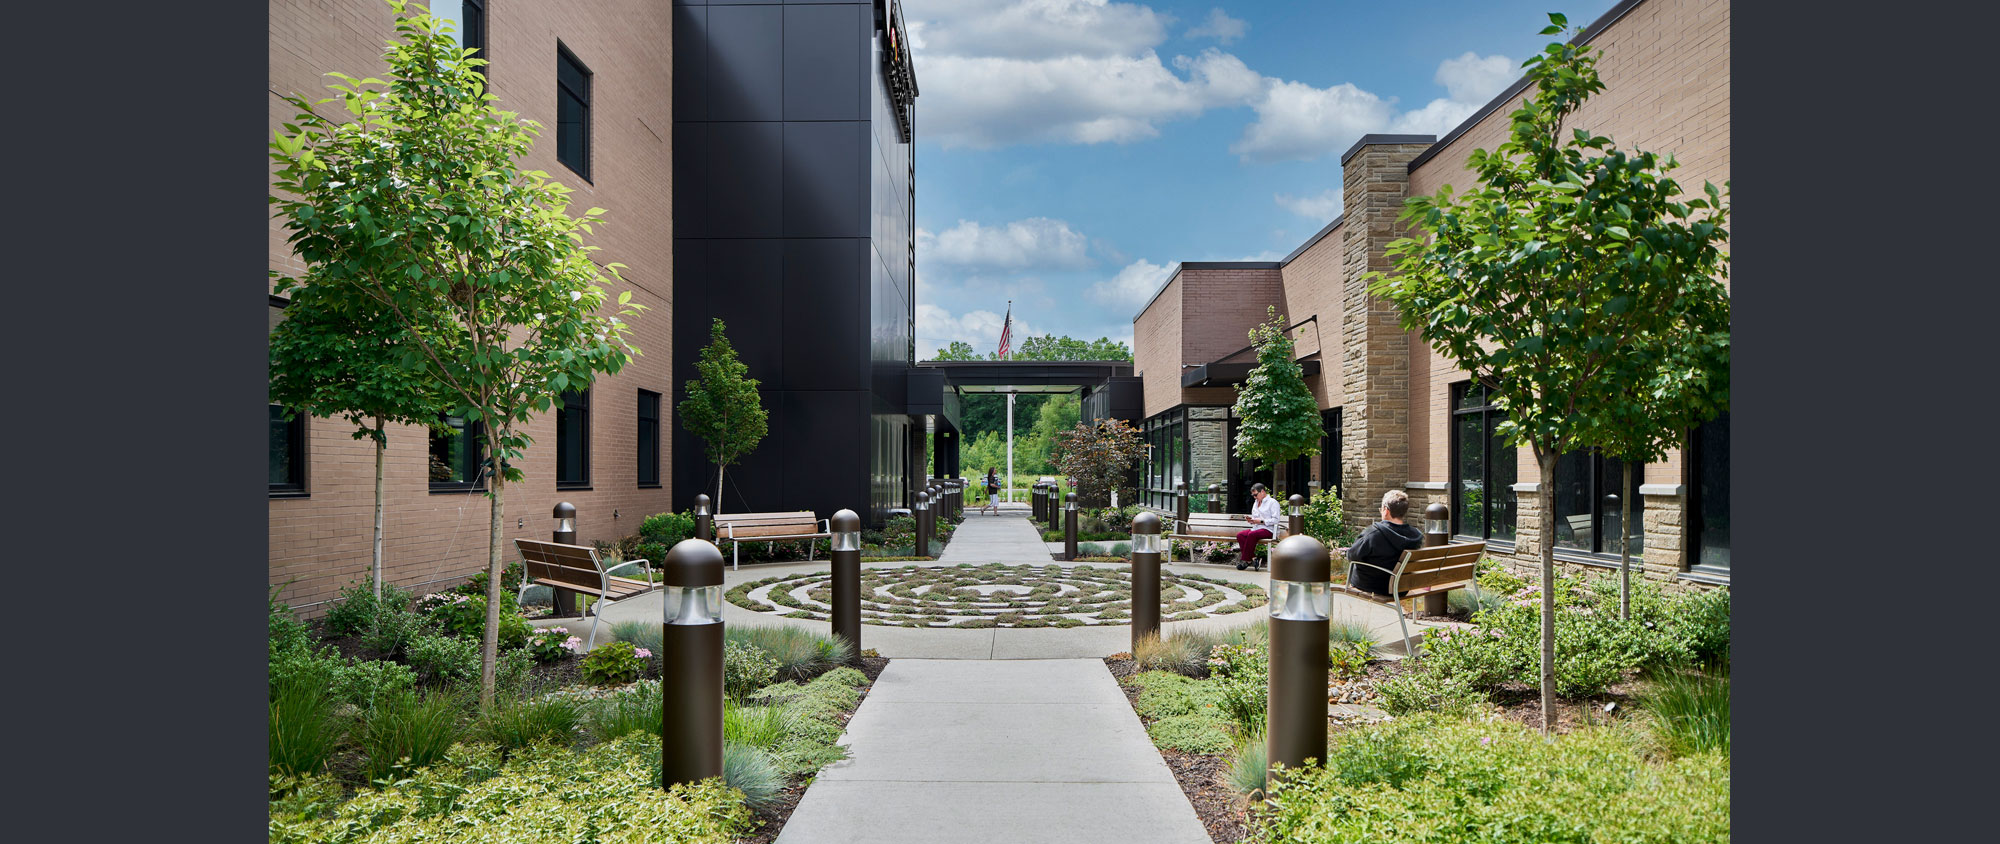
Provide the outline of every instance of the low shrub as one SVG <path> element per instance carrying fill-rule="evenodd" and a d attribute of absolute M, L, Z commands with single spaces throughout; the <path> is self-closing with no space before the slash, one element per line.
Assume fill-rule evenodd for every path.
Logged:
<path fill-rule="evenodd" d="M 639 536 L 642 543 L 659 545 L 668 548 L 695 535 L 696 521 L 691 511 L 682 513 L 668 512 L 659 513 L 648 516 L 641 523 Z M 655 565 L 664 561 L 664 552 L 652 557 L 641 551 L 639 558 L 647 559 Z"/>
<path fill-rule="evenodd" d="M 1645 731 L 1655 749 L 1667 756 L 1678 757 L 1714 752 L 1729 755 L 1731 748 L 1730 678 L 1726 675 L 1715 675 L 1693 670 L 1678 669 L 1659 672 L 1641 687 L 1636 700 Z"/>
<path fill-rule="evenodd" d="M 1236 740 L 1230 731 L 1230 723 L 1210 715 L 1190 714 L 1158 719 L 1147 725 L 1147 733 L 1157 747 L 1192 753 L 1216 754 L 1232 750 Z"/>
<path fill-rule="evenodd" d="M 311 638 L 307 625 L 300 621 L 290 606 L 277 599 L 275 588 L 269 599 L 269 651 L 272 656 L 310 645 Z"/>
<path fill-rule="evenodd" d="M 783 706 L 750 706 L 727 703 L 723 715 L 723 734 L 725 741 L 737 743 L 766 750 L 774 750 L 790 730 L 795 718 Z"/>
<path fill-rule="evenodd" d="M 404 692 L 380 700 L 364 713 L 358 736 L 364 758 L 363 767 L 368 781 L 375 782 L 427 766 L 443 758 L 447 750 L 464 735 L 466 728 L 461 716 L 465 702 L 455 694 L 444 692 L 428 693 Z"/>
<path fill-rule="evenodd" d="M 1679 641 L 1689 660 L 1698 665 L 1726 667 L 1730 660 L 1731 622 L 1731 597 L 1728 589 L 1713 589 L 1684 594 L 1670 605 L 1664 615 L 1665 632 Z"/>
<path fill-rule="evenodd" d="M 583 707 L 575 698 L 562 696 L 552 696 L 538 699 L 524 700 L 501 697 L 484 712 L 473 732 L 479 738 L 511 751 L 543 742 L 566 746 L 573 742 L 584 719 Z"/>
<path fill-rule="evenodd" d="M 543 663 L 553 662 L 573 655 L 581 640 L 571 635 L 566 627 L 557 626 L 536 629 L 531 633 L 523 647 L 535 661 Z"/>
<path fill-rule="evenodd" d="M 1254 732 L 1264 724 L 1268 702 L 1269 674 L 1268 648 L 1257 644 L 1223 644 L 1214 648 L 1210 662 L 1215 681 L 1219 688 L 1217 707 L 1243 734 Z"/>
<path fill-rule="evenodd" d="M 725 844 L 750 830 L 752 814 L 719 780 L 661 790 L 659 740 L 646 737 L 611 743 L 580 753 L 561 748 L 533 747 L 501 765 L 495 750 L 461 746 L 439 763 L 387 788 L 366 790 L 328 812 L 325 782 L 305 782 L 289 790 L 297 798 L 272 802 L 267 839 L 274 844 L 366 841 L 379 844 L 449 841 L 479 844 L 525 841 L 616 841 L 626 844 Z"/>
<path fill-rule="evenodd" d="M 519 592 L 524 575 L 523 564 L 517 559 L 506 564 L 503 569 L 501 587 L 503 597 L 510 597 Z M 474 597 L 484 598 L 488 591 L 489 573 L 482 569 L 471 576 L 468 581 L 456 587 L 451 591 Z"/>
<path fill-rule="evenodd" d="M 725 740 L 723 758 L 723 780 L 730 787 L 742 793 L 744 804 L 754 810 L 762 810 L 774 806 L 780 799 L 787 778 L 768 751 L 747 745 L 731 743 Z"/>
<path fill-rule="evenodd" d="M 639 648 L 644 648 L 655 653 L 662 652 L 661 644 L 663 632 L 658 622 L 624 621 L 615 623 L 611 627 L 611 635 L 613 639 L 628 642 Z M 725 635 L 729 632 L 726 628 Z"/>
<path fill-rule="evenodd" d="M 407 610 L 411 602 L 410 592 L 390 584 L 384 584 L 379 598 L 375 595 L 371 583 L 354 583 L 340 591 L 335 601 L 330 604 L 323 618 L 327 633 L 334 636 L 354 635 L 373 627 L 377 616 L 386 612 L 392 613 Z"/>
<path fill-rule="evenodd" d="M 1197 714 L 1221 718 L 1221 689 L 1218 684 L 1192 679 L 1180 674 L 1161 671 L 1147 671 L 1134 676 L 1133 681 L 1142 688 L 1134 704 L 1137 713 L 1149 719 L 1158 719 Z"/>
<path fill-rule="evenodd" d="M 1182 634 L 1164 638 L 1151 634 L 1134 643 L 1133 650 L 1134 663 L 1140 671 L 1165 671 L 1196 678 L 1207 676 L 1209 656 L 1213 643 L 1196 636 Z"/>
<path fill-rule="evenodd" d="M 771 682 L 778 674 L 780 664 L 762 649 L 739 642 L 724 641 L 724 691 L 727 699 L 742 700 Z"/>
<path fill-rule="evenodd" d="M 1337 490 L 1330 487 L 1318 495 L 1312 497 L 1303 507 L 1304 527 L 1305 533 L 1318 539 L 1330 548 L 1344 548 L 1351 545 L 1356 537 L 1356 532 L 1347 522 L 1342 510 Z"/>
<path fill-rule="evenodd" d="M 1330 673 L 1337 678 L 1349 678 L 1363 676 L 1366 672 L 1366 668 L 1372 657 L 1370 645 L 1366 640 L 1331 642 L 1329 649 Z"/>
<path fill-rule="evenodd" d="M 662 728 L 663 700 L 660 684 L 656 681 L 644 680 L 609 697 L 597 701 L 586 709 L 584 723 L 587 731 L 597 742 L 607 742 L 637 733 L 647 733 L 658 736 Z"/>
<path fill-rule="evenodd" d="M 483 641 L 487 608 L 484 596 L 471 596 L 460 593 L 448 592 L 429 595 L 417 602 L 418 609 L 442 630 L 450 635 L 475 641 Z M 521 648 L 532 631 L 532 626 L 521 616 L 513 592 L 502 592 L 498 635 L 499 649 Z"/>
<path fill-rule="evenodd" d="M 776 663 L 777 678 L 804 681 L 853 659 L 852 644 L 841 638 L 798 627 L 733 626 L 725 629 L 725 640 L 759 649 Z"/>
<path fill-rule="evenodd" d="M 303 646 L 295 646 L 289 650 L 273 655 L 269 667 L 269 681 L 274 697 L 281 686 L 293 682 L 304 682 L 325 690 L 339 703 L 366 707 L 383 696 L 411 689 L 416 685 L 417 675 L 407 666 L 389 661 L 357 660 L 343 657 L 329 645 L 316 650 Z"/>
<path fill-rule="evenodd" d="M 341 701 L 325 687 L 307 680 L 292 679 L 274 685 L 269 706 L 269 767 L 273 773 L 294 776 L 314 774 L 323 770 L 341 742 L 343 726 L 336 714 Z"/>
<path fill-rule="evenodd" d="M 1406 715 L 1422 712 L 1434 712 L 1464 717 L 1477 713 L 1489 705 L 1487 695 L 1462 677 L 1428 669 L 1417 669 L 1383 680 L 1374 686 L 1383 703 L 1384 709 L 1394 715 Z"/>
<path fill-rule="evenodd" d="M 406 656 L 408 665 L 418 672 L 421 680 L 427 684 L 448 687 L 476 684 L 480 681 L 481 667 L 480 645 L 477 641 L 443 635 L 429 634 L 418 637 L 410 646 Z"/>
<path fill-rule="evenodd" d="M 1268 768 L 1268 749 L 1266 736 L 1260 732 L 1247 737 L 1237 744 L 1228 761 L 1227 779 L 1231 787 L 1239 793 L 1248 796 L 1260 796 L 1267 786 Z"/>
<path fill-rule="evenodd" d="M 1482 558 L 1477 566 L 1476 583 L 1482 591 L 1492 593 L 1504 598 L 1516 595 L 1528 585 L 1528 580 L 1504 563 L 1488 558 Z"/>
<path fill-rule="evenodd" d="M 1512 722 L 1467 722 L 1422 715 L 1343 732 L 1332 744 L 1326 764 L 1297 770 L 1271 786 L 1257 841 L 1373 841 L 1389 834 L 1398 840 L 1430 842 L 1724 842 L 1729 840 L 1729 764 L 1721 754 L 1704 754 L 1660 764 L 1648 763 L 1620 730 L 1588 729 L 1551 739 Z"/>
<path fill-rule="evenodd" d="M 826 765 L 847 757 L 846 749 L 836 744 L 843 730 L 841 716 L 855 707 L 860 697 L 859 686 L 866 684 L 866 676 L 856 669 L 843 667 L 834 669 L 803 685 L 788 681 L 769 686 L 753 696 L 760 706 L 783 709 L 788 722 L 783 736 L 772 749 L 774 762 L 788 775 L 799 776 L 811 775 Z"/>
<path fill-rule="evenodd" d="M 637 648 L 628 642 L 614 641 L 596 647 L 586 654 L 581 665 L 581 676 L 585 682 L 601 686 L 614 685 L 633 682 L 639 678 L 652 654 L 649 650 Z"/>
<path fill-rule="evenodd" d="M 409 646 L 432 628 L 429 620 L 408 605 L 400 607 L 382 606 L 360 631 L 361 642 L 369 648 L 388 657 L 395 658 L 405 655 Z"/>

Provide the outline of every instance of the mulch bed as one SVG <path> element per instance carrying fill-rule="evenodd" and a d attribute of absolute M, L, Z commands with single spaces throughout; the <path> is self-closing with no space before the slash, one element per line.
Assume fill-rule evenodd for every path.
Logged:
<path fill-rule="evenodd" d="M 739 844 L 771 844 L 777 837 L 802 798 L 809 784 L 807 780 L 788 785 L 781 793 L 778 804 L 768 809 L 754 814 L 755 831 L 748 835 L 734 839 Z M 869 680 L 868 685 L 861 687 L 861 699 L 856 703 L 857 708 L 871 690 L 874 683 L 889 663 L 889 659 L 878 657 L 863 657 L 859 668 Z M 841 716 L 843 726 L 852 717 L 854 709 Z"/>

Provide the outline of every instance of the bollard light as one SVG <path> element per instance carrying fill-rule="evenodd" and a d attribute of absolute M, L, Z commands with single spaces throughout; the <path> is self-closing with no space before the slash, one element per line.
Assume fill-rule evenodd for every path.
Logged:
<path fill-rule="evenodd" d="M 1143 511 L 1134 517 L 1131 525 L 1132 555 L 1132 593 L 1131 616 L 1133 653 L 1138 653 L 1139 641 L 1150 636 L 1158 636 L 1161 630 L 1160 569 L 1162 546 L 1159 516 L 1149 511 Z"/>
<path fill-rule="evenodd" d="M 1074 512 L 1078 510 L 1077 495 L 1074 491 L 1065 494 L 1065 501 L 1064 510 Z"/>
<path fill-rule="evenodd" d="M 1287 532 L 1291 535 L 1300 535 L 1304 533 L 1304 510 L 1305 498 L 1298 494 L 1292 494 L 1288 500 L 1288 521 Z"/>
<path fill-rule="evenodd" d="M 831 560 L 832 573 L 830 622 L 833 635 L 846 639 L 851 646 L 852 660 L 858 664 L 861 650 L 860 582 L 861 521 L 853 510 L 841 509 L 829 519 L 832 549 Z"/>
<path fill-rule="evenodd" d="M 1207 500 L 1207 512 L 1212 513 L 1219 513 L 1224 511 L 1219 508 L 1219 499 L 1221 487 L 1220 483 L 1211 483 L 1208 487 L 1207 491 L 1208 495 Z"/>
<path fill-rule="evenodd" d="M 929 530 L 930 498 L 928 493 L 920 490 L 915 496 L 915 546 L 912 550 L 912 557 L 928 557 L 930 538 Z"/>
<path fill-rule="evenodd" d="M 705 494 L 698 494 L 695 501 L 694 516 L 696 525 L 695 538 L 714 542 L 713 517 L 710 507 L 711 499 Z"/>
<path fill-rule="evenodd" d="M 576 508 L 568 502 L 562 502 L 555 505 L 553 512 L 553 517 L 556 521 L 553 541 L 564 544 L 576 544 L 575 537 L 575 526 Z"/>
<path fill-rule="evenodd" d="M 686 539 L 671 548 L 662 564 L 664 608 L 661 644 L 663 664 L 662 756 L 663 787 L 696 782 L 723 774 L 723 628 L 721 604 L 724 569 L 723 555 L 715 545 L 702 539 Z"/>
<path fill-rule="evenodd" d="M 1324 759 L 1327 740 L 1326 694 L 1329 662 L 1329 625 L 1331 562 L 1327 547 L 1310 535 L 1294 535 L 1273 548 L 1270 581 L 1269 681 L 1267 707 L 1267 756 L 1269 763 L 1295 769 L 1310 759 Z"/>
<path fill-rule="evenodd" d="M 1065 559 L 1074 560 L 1078 557 L 1078 523 L 1077 496 L 1075 492 L 1070 492 L 1066 494 L 1064 506 L 1064 531 Z"/>
<path fill-rule="evenodd" d="M 1434 547 L 1449 544 L 1449 530 L 1450 510 L 1448 506 L 1442 503 L 1432 503 L 1425 510 L 1425 535 L 1422 547 Z"/>

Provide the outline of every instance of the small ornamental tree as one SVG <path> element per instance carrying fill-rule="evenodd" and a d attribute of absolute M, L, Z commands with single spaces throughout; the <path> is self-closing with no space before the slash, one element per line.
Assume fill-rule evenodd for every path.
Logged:
<path fill-rule="evenodd" d="M 1304 380 L 1303 370 L 1294 358 L 1294 343 L 1285 333 L 1285 318 L 1272 307 L 1267 310 L 1268 321 L 1255 327 L 1249 335 L 1256 349 L 1258 361 L 1239 390 L 1233 412 L 1241 420 L 1234 445 L 1237 457 L 1269 465 L 1318 453 L 1323 431 L 1318 403 Z"/>
<path fill-rule="evenodd" d="M 270 399 L 294 412 L 323 417 L 341 416 L 355 426 L 354 439 L 371 438 L 375 447 L 374 501 L 371 580 L 375 597 L 381 597 L 384 549 L 384 463 L 387 423 L 429 425 L 452 406 L 451 396 L 421 370 L 401 366 L 409 341 L 394 314 L 380 308 L 354 285 L 344 283 L 339 272 L 322 269 L 308 273 L 305 280 L 281 279 L 276 289 L 292 293 L 282 321 L 269 337 Z"/>
<path fill-rule="evenodd" d="M 1146 446 L 1140 433 L 1122 420 L 1106 419 L 1095 423 L 1079 422 L 1070 430 L 1058 432 L 1052 437 L 1051 454 L 1058 471 L 1071 479 L 1080 500 L 1107 503 L 1113 489 L 1128 493 L 1124 500 L 1131 501 L 1130 488 L 1125 482 L 1130 472 L 1145 455 Z"/>
<path fill-rule="evenodd" d="M 721 512 L 724 474 L 728 466 L 738 462 L 756 448 L 768 431 L 768 419 L 757 390 L 760 380 L 747 377 L 748 367 L 741 362 L 725 334 L 724 321 L 714 318 L 711 330 L 711 341 L 701 352 L 696 365 L 698 377 L 686 384 L 686 398 L 678 407 L 683 423 L 690 432 L 704 441 L 708 458 L 717 467 L 717 486 L 713 501 L 716 514 Z"/>
<path fill-rule="evenodd" d="M 608 299 L 600 283 L 617 275 L 618 263 L 599 267 L 581 241 L 603 209 L 573 218 L 567 213 L 569 189 L 519 165 L 539 133 L 541 125 L 497 108 L 471 51 L 460 49 L 439 18 L 415 12 L 404 0 L 388 0 L 396 16 L 397 39 L 386 50 L 387 81 L 332 73 L 336 97 L 315 103 L 293 94 L 284 99 L 299 111 L 273 142 L 275 215 L 284 219 L 292 248 L 314 271 L 312 283 L 337 285 L 392 317 L 402 327 L 401 366 L 435 382 L 467 419 L 481 423 L 489 470 L 487 613 L 481 655 L 481 703 L 490 703 L 494 692 L 503 571 L 504 488 L 523 475 L 510 464 L 531 442 L 517 427 L 558 402 L 561 392 L 588 387 L 597 372 L 615 372 L 640 351 L 628 344 L 625 320 L 643 310 L 622 291 L 616 315 L 599 316 Z M 345 108 L 340 120 L 319 111 L 330 102 Z"/>
<path fill-rule="evenodd" d="M 1713 385 L 1714 350 L 1683 354 L 1670 348 L 1682 336 L 1659 328 L 1689 318 L 1711 345 L 1717 329 L 1713 291 L 1726 271 L 1721 197 L 1714 185 L 1705 185 L 1706 199 L 1681 200 L 1682 188 L 1662 173 L 1674 166 L 1671 158 L 1617 149 L 1610 139 L 1563 125 L 1587 97 L 1603 89 L 1590 48 L 1558 41 L 1524 64 L 1537 93 L 1510 115 L 1510 137 L 1494 151 L 1474 150 L 1467 161 L 1481 185 L 1458 198 L 1445 186 L 1437 195 L 1410 197 L 1401 218 L 1425 233 L 1390 245 L 1394 275 L 1370 274 L 1371 291 L 1399 305 L 1404 328 L 1420 330 L 1434 349 L 1453 358 L 1496 394 L 1495 403 L 1508 413 L 1497 432 L 1512 444 L 1531 447 L 1539 470 L 1540 555 L 1542 584 L 1540 681 L 1545 732 L 1554 715 L 1554 472 L 1562 453 L 1596 446 L 1633 452 L 1642 438 L 1609 436 L 1651 409 L 1625 395 L 1669 385 L 1674 396 Z M 1545 36 L 1566 32 L 1564 16 L 1551 13 Z"/>

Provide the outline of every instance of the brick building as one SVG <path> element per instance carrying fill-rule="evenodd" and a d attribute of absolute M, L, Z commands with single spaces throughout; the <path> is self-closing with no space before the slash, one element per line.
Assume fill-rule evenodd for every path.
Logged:
<path fill-rule="evenodd" d="M 1455 536 L 1486 539 L 1499 554 L 1536 560 L 1542 538 L 1533 497 L 1537 479 L 1532 453 L 1498 445 L 1492 430 L 1500 418 L 1455 362 L 1433 352 L 1420 336 L 1401 330 L 1394 306 L 1364 291 L 1363 274 L 1392 268 L 1383 249 L 1403 231 L 1397 220 L 1405 198 L 1471 182 L 1466 160 L 1473 148 L 1493 149 L 1507 134 L 1507 117 L 1527 92 L 1523 78 L 1445 136 L 1368 135 L 1343 154 L 1343 213 L 1280 262 L 1183 263 L 1134 320 L 1135 368 L 1144 382 L 1144 428 L 1156 457 L 1140 474 L 1148 505 L 1165 507 L 1177 481 L 1194 491 L 1222 483 L 1230 510 L 1242 513 L 1250 483 L 1263 482 L 1284 493 L 1307 492 L 1310 481 L 1338 485 L 1351 523 L 1366 524 L 1384 490 L 1406 488 L 1418 510 L 1435 500 L 1453 505 Z M 1729 3 L 1725 0 L 1627 0 L 1594 22 L 1578 39 L 1602 51 L 1598 67 L 1605 86 L 1571 120 L 1625 146 L 1672 154 L 1682 165 L 1673 175 L 1686 187 L 1730 179 Z M 1690 433 L 1687 446 L 1642 469 L 1632 512 L 1644 522 L 1633 534 L 1635 557 L 1650 578 L 1724 584 L 1730 580 L 1727 416 Z M 1254 472 L 1228 453 L 1235 427 L 1228 408 L 1252 361 L 1246 334 L 1269 305 L 1286 315 L 1327 432 L 1322 456 Z M 1555 538 L 1558 560 L 1570 566 L 1616 566 L 1621 468 L 1616 461 L 1572 453 L 1558 464 Z"/>

